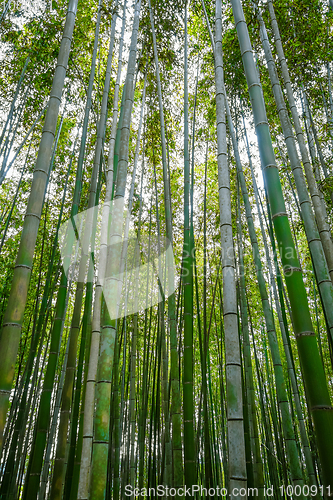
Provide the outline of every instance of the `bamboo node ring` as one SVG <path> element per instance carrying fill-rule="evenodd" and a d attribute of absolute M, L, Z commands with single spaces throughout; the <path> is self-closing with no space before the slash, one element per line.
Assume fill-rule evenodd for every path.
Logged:
<path fill-rule="evenodd" d="M 268 126 L 268 122 L 264 120 L 263 121 L 257 122 L 255 125 L 255 127 L 259 127 L 257 126 L 264 124 Z"/>
<path fill-rule="evenodd" d="M 47 172 L 43 169 L 39 169 L 41 168 L 38 169 L 34 169 L 34 172 L 33 173 L 37 172 L 41 172 L 45 174 L 46 176 L 47 174 Z"/>
<path fill-rule="evenodd" d="M 31 272 L 32 267 L 27 265 L 21 264 L 19 264 L 14 267 L 16 268 L 25 268 L 30 270 Z"/>
<path fill-rule="evenodd" d="M 254 52 L 250 49 L 247 49 L 245 50 L 241 53 L 241 56 L 242 58 L 244 54 L 249 52 L 252 53 Z"/>
<path fill-rule="evenodd" d="M 288 276 L 287 273 L 290 273 L 289 276 L 294 272 L 302 272 L 302 269 L 300 267 L 290 266 L 284 266 L 284 274 Z"/>
<path fill-rule="evenodd" d="M 315 332 L 313 331 L 305 331 L 295 334 L 296 336 L 296 338 L 304 336 L 316 336 Z"/>
<path fill-rule="evenodd" d="M 259 82 L 256 82 L 252 83 L 252 84 L 248 86 L 248 87 L 249 92 L 251 88 L 256 86 L 261 87 L 261 84 Z"/>
<path fill-rule="evenodd" d="M 276 214 L 272 215 L 272 220 L 273 220 L 278 217 L 287 216 L 288 218 L 288 214 L 285 212 L 277 212 Z"/>
<path fill-rule="evenodd" d="M 333 409 L 333 407 L 328 405 L 318 405 L 311 407 L 311 411 L 322 410 L 332 411 Z"/>
<path fill-rule="evenodd" d="M 39 220 L 42 218 L 38 215 L 33 213 L 27 213 L 26 212 L 25 217 L 31 216 L 37 218 Z"/>

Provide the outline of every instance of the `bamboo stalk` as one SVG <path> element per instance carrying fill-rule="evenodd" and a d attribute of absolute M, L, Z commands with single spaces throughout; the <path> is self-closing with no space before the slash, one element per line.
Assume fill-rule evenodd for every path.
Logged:
<path fill-rule="evenodd" d="M 237 318 L 236 284 L 231 217 L 230 184 L 230 176 L 227 159 L 225 111 L 225 96 L 223 74 L 221 2 L 217 0 L 216 5 L 215 46 L 215 74 L 217 130 L 219 199 L 223 281 L 223 310 L 225 337 L 227 396 L 228 455 L 229 485 L 230 490 L 243 488 L 247 485 L 244 433 L 240 351 Z M 241 498 L 237 495 L 232 495 L 232 498 Z"/>
<path fill-rule="evenodd" d="M 240 0 L 232 0 L 232 7 L 244 65 L 253 111 L 263 172 L 265 180 L 274 223 L 274 227 L 282 262 L 295 325 L 295 333 L 306 392 L 308 397 L 315 426 L 321 463 L 324 475 L 323 479 L 325 486 L 332 484 L 333 470 L 333 456 L 331 452 L 333 445 L 333 413 L 324 370 L 320 357 L 309 311 L 306 293 L 301 274 L 300 265 L 297 258 L 284 203 L 281 186 L 271 141 L 261 88 L 255 68 L 249 36 Z"/>
<path fill-rule="evenodd" d="M 180 383 L 180 365 L 177 350 L 177 330 L 175 310 L 175 295 L 173 290 L 174 284 L 174 271 L 172 263 L 168 261 L 168 283 L 169 287 L 168 298 L 168 315 L 170 335 L 171 386 L 171 408 L 170 408 L 172 427 L 173 472 L 173 486 L 176 488 L 182 487 L 183 483 L 182 446 L 181 431 L 181 402 L 179 385 Z M 157 49 L 153 15 L 150 0 L 149 0 L 150 20 L 152 31 L 156 77 L 158 93 L 161 135 L 162 157 L 164 192 L 165 219 L 166 227 L 166 235 L 171 245 L 173 245 L 172 216 L 170 185 L 170 178 L 168 174 L 167 165 L 164 115 Z"/>
<path fill-rule="evenodd" d="M 106 486 L 107 463 L 110 434 L 109 421 L 112 368 L 114 353 L 116 322 L 116 316 L 110 308 L 114 309 L 117 303 L 118 287 L 118 280 L 114 278 L 119 272 L 120 257 L 117 243 L 122 233 L 122 220 L 128 161 L 129 133 L 134 93 L 134 77 L 138 30 L 140 15 L 141 0 L 137 0 L 135 7 L 132 35 L 126 83 L 126 90 L 124 108 L 124 118 L 122 126 L 117 177 L 117 187 L 115 197 L 116 204 L 112 215 L 110 245 L 108 255 L 103 291 L 107 305 L 105 309 L 101 336 L 96 389 L 96 410 L 94 418 L 94 429 L 91 474 L 91 482 L 90 499 L 98 498 L 104 494 Z"/>
<path fill-rule="evenodd" d="M 282 72 L 283 80 L 286 88 L 288 101 L 300 150 L 303 164 L 314 211 L 319 232 L 326 258 L 331 280 L 333 280 L 333 244 L 331 238 L 330 230 L 325 218 L 324 208 L 320 197 L 320 193 L 316 184 L 307 151 L 301 126 L 292 88 L 289 72 L 284 53 L 279 30 L 274 11 L 272 0 L 267 0 L 268 8 L 271 20 L 271 24 L 274 36 L 275 44 Z"/>
<path fill-rule="evenodd" d="M 36 164 L 34 171 L 34 175 L 17 258 L 15 266 L 11 290 L 4 318 L 0 343 L 0 357 L 1 361 L 0 372 L 0 448 L 2 444 L 2 435 L 6 420 L 6 415 L 9 403 L 9 396 L 13 380 L 17 353 L 26 303 L 40 218 L 44 200 L 45 188 L 47 181 L 52 147 L 66 71 L 77 9 L 77 0 L 69 0 L 67 15 L 51 92 Z"/>
<path fill-rule="evenodd" d="M 185 40 L 184 63 L 184 243 L 183 250 L 184 254 L 182 267 L 183 271 L 184 313 L 184 343 L 183 366 L 183 400 L 184 430 L 184 469 L 185 483 L 187 487 L 192 487 L 196 482 L 195 462 L 194 425 L 193 421 L 194 417 L 193 384 L 193 274 L 192 252 L 190 234 L 190 212 L 189 208 L 190 198 L 189 142 L 188 121 L 188 82 L 187 39 L 187 8 L 185 5 Z"/>

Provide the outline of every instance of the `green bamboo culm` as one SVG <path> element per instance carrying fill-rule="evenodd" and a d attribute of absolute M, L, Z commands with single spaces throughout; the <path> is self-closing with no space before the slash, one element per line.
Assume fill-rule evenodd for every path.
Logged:
<path fill-rule="evenodd" d="M 299 423 L 300 434 L 305 458 L 306 467 L 310 484 L 318 486 L 317 484 L 308 441 L 297 385 L 296 377 L 291 348 L 287 320 L 284 308 L 284 301 L 281 286 L 281 279 L 276 252 L 273 228 L 270 218 L 268 230 L 271 241 L 275 265 L 277 281 L 277 287 L 273 273 L 273 268 L 269 252 L 268 244 L 262 218 L 262 214 L 265 216 L 261 202 L 260 195 L 258 190 L 253 168 L 246 131 L 244 116 L 243 115 L 244 135 L 251 173 L 255 199 L 266 256 L 266 260 L 270 273 L 279 324 L 284 347 L 288 370 L 293 391 L 293 396 L 295 403 L 296 410 Z"/>
<path fill-rule="evenodd" d="M 239 269 L 239 276 L 240 306 L 243 342 L 244 362 L 245 384 L 249 418 L 251 446 L 253 467 L 254 486 L 258 488 L 258 498 L 262 500 L 264 497 L 264 483 L 262 459 L 260 452 L 260 447 L 256 409 L 255 393 L 252 369 L 249 330 L 248 317 L 246 303 L 245 266 L 244 268 L 242 233 L 241 219 L 240 202 L 239 189 L 238 191 L 238 247 Z"/>
<path fill-rule="evenodd" d="M 223 279 L 223 311 L 225 334 L 225 352 L 227 395 L 227 418 L 228 432 L 229 490 L 246 488 L 247 482 L 244 432 L 243 421 L 243 408 L 241 367 L 236 292 L 235 264 L 233 242 L 231 212 L 230 183 L 230 175 L 227 160 L 226 127 L 225 114 L 225 93 L 224 86 L 222 44 L 222 11 L 221 0 L 216 0 L 215 51 L 214 50 L 215 66 L 217 141 L 218 153 L 217 151 L 218 171 L 220 222 Z M 231 495 L 234 499 L 243 498 L 239 495 Z"/>
<path fill-rule="evenodd" d="M 73 402 L 73 414 L 71 426 L 71 430 L 70 447 L 68 461 L 69 470 L 66 470 L 66 477 L 64 494 L 66 498 L 70 495 L 76 496 L 78 485 L 80 465 L 80 461 L 74 460 L 74 453 L 76 458 L 81 458 L 80 450 L 82 445 L 78 441 L 75 451 L 76 433 L 75 421 L 77 422 L 80 400 L 80 395 L 81 379 L 79 374 L 82 370 L 83 358 L 85 354 L 85 346 L 86 336 L 90 338 L 91 331 L 87 334 L 88 330 L 88 326 L 91 322 L 91 306 L 90 302 L 92 298 L 92 281 L 88 278 L 86 288 L 85 304 L 84 309 L 80 349 L 75 394 Z M 91 98 L 95 73 L 99 33 L 102 10 L 102 0 L 99 0 L 96 20 L 94 44 L 92 56 L 90 75 L 87 95 L 87 99 L 83 124 L 82 138 L 78 162 L 78 168 L 72 212 L 72 219 L 78 212 L 78 204 L 80 197 L 77 193 L 81 192 L 82 182 L 82 173 L 89 116 L 92 102 Z M 80 428 L 78 440 L 82 439 L 83 411 L 81 409 L 80 424 Z M 84 409 L 85 384 L 81 403 Z M 85 369 L 85 379 L 87 374 L 87 369 Z"/>
<path fill-rule="evenodd" d="M 184 417 L 184 463 L 185 483 L 188 488 L 196 483 L 195 472 L 195 462 L 194 427 L 193 423 L 194 413 L 193 390 L 193 285 L 193 271 L 190 232 L 190 212 L 189 208 L 190 198 L 190 176 L 189 153 L 188 108 L 188 96 L 187 41 L 187 7 L 185 7 L 185 43 L 184 66 L 184 248 L 183 271 L 184 315 L 184 342 L 183 375 L 183 399 L 184 403 L 183 407 Z"/>
<path fill-rule="evenodd" d="M 167 266 L 168 284 L 169 288 L 168 299 L 168 317 L 170 332 L 170 371 L 171 393 L 171 403 L 170 408 L 172 428 L 172 454 L 173 476 L 173 486 L 176 488 L 182 487 L 183 482 L 182 446 L 181 431 L 181 412 L 180 381 L 178 350 L 177 329 L 175 301 L 175 294 L 173 290 L 174 280 L 174 270 L 173 263 L 168 261 Z M 158 94 L 161 135 L 164 199 L 165 214 L 166 236 L 172 247 L 173 245 L 172 212 L 171 206 L 170 177 L 168 174 L 165 133 L 164 116 L 161 85 L 159 71 L 159 66 L 156 37 L 154 25 L 154 19 L 150 0 L 148 0 L 154 50 L 154 59 L 156 70 L 156 75 Z"/>
<path fill-rule="evenodd" d="M 295 180 L 296 188 L 300 203 L 300 208 L 310 251 L 316 273 L 318 285 L 322 302 L 326 317 L 331 338 L 333 338 L 333 287 L 327 267 L 325 255 L 321 241 L 314 214 L 311 208 L 310 198 L 307 190 L 305 180 L 296 148 L 296 144 L 285 104 L 283 94 L 279 82 L 272 53 L 268 42 L 268 38 L 265 25 L 259 10 L 257 10 L 257 17 L 260 24 L 260 34 L 266 58 L 268 68 L 273 91 L 277 107 L 290 161 Z"/>
<path fill-rule="evenodd" d="M 75 299 L 70 332 L 69 331 L 70 338 L 68 359 L 62 399 L 62 409 L 60 419 L 54 470 L 51 488 L 51 497 L 55 500 L 61 498 L 66 468 L 66 447 L 69 417 L 71 411 L 73 395 L 74 377 L 76 366 L 77 347 L 80 328 L 80 324 L 81 312 L 84 288 L 84 278 L 86 274 L 87 262 L 89 267 L 88 272 L 90 279 L 94 272 L 92 259 L 90 258 L 90 253 L 83 249 L 89 248 L 89 242 L 90 238 L 93 247 L 96 227 L 96 222 L 91 222 L 93 210 L 89 210 L 85 223 L 85 227 L 83 233 L 83 240 L 82 249 L 79 267 L 78 278 L 75 295 Z M 112 19 L 109 49 L 101 107 L 100 116 L 97 129 L 97 138 L 94 157 L 94 165 L 92 171 L 89 190 L 88 209 L 93 208 L 96 204 L 96 193 L 98 189 L 97 177 L 100 166 L 103 141 L 107 116 L 107 105 L 110 86 L 112 61 L 116 24 L 116 14 L 114 14 Z M 100 6 L 97 20 L 100 20 Z M 98 33 L 99 24 L 95 27 Z"/>
<path fill-rule="evenodd" d="M 226 106 L 229 128 L 231 133 L 236 163 L 237 172 L 245 208 L 249 234 L 251 242 L 259 290 L 260 292 L 266 327 L 273 364 L 276 389 L 276 393 L 281 415 L 282 427 L 286 445 L 286 452 L 290 466 L 291 476 L 294 486 L 298 485 L 303 486 L 302 475 L 296 444 L 291 415 L 287 397 L 285 382 L 284 377 L 272 310 L 269 304 L 268 295 L 266 288 L 264 274 L 263 274 L 258 243 L 255 231 L 252 212 L 239 154 L 238 147 L 230 111 L 226 100 Z M 304 498 L 301 494 L 299 498 Z"/>
<path fill-rule="evenodd" d="M 101 235 L 105 238 L 101 240 L 98 273 L 93 308 L 91 340 L 87 368 L 87 381 L 85 385 L 85 399 L 82 412 L 83 424 L 82 448 L 80 464 L 80 476 L 78 490 L 78 498 L 88 498 L 89 481 L 91 464 L 91 454 L 93 431 L 94 399 L 95 384 L 96 380 L 101 324 L 102 296 L 102 278 L 105 274 L 108 238 L 107 232 L 109 223 L 110 207 L 110 202 L 113 198 L 113 193 L 115 184 L 114 180 L 117 170 L 120 141 L 120 133 L 122 125 L 125 90 L 125 85 L 124 85 L 117 132 L 116 137 L 114 150 L 114 160 L 112 168 L 113 173 L 112 178 L 107 177 L 106 195 L 109 199 L 104 200 L 102 219 L 102 228 L 107 227 L 101 231 Z"/>
<path fill-rule="evenodd" d="M 89 341 L 91 334 L 91 315 L 93 291 L 92 279 L 88 276 L 85 298 L 84 311 L 82 321 L 82 328 L 81 339 L 78 363 L 76 379 L 75 394 L 73 400 L 73 411 L 70 431 L 68 457 L 63 495 L 66 500 L 76 500 L 77 494 L 79 477 L 82 442 L 83 420 L 79 414 L 80 406 L 80 397 L 82 406 L 84 407 L 85 391 L 85 385 L 81 392 L 82 382 L 82 376 L 84 360 L 85 355 L 89 346 Z M 84 378 L 86 378 L 86 369 L 84 373 Z"/>
<path fill-rule="evenodd" d="M 203 202 L 204 206 L 203 221 L 203 322 L 202 335 L 201 332 L 199 298 L 198 284 L 196 267 L 195 246 L 193 230 L 193 223 L 191 223 L 191 237 L 193 252 L 193 261 L 195 273 L 196 287 L 196 295 L 198 322 L 198 328 L 200 351 L 201 364 L 202 388 L 204 441 L 205 475 L 205 487 L 213 486 L 212 458 L 211 454 L 208 412 L 207 389 L 207 364 L 208 346 L 207 323 L 207 172 L 209 143 L 207 139 L 206 145 L 204 180 L 204 198 Z M 191 193 L 191 215 L 193 215 L 193 187 Z M 194 159 L 192 150 L 192 184 L 194 173 Z M 198 429 L 201 427 L 198 424 Z"/>
<path fill-rule="evenodd" d="M 36 324 L 36 328 L 31 343 L 29 355 L 25 369 L 23 378 L 24 384 L 18 411 L 18 417 L 16 421 L 11 445 L 12 457 L 13 462 L 11 465 L 10 454 L 6 462 L 6 469 L 10 470 L 10 466 L 12 466 L 11 476 L 10 480 L 14 489 L 17 468 L 19 464 L 15 457 L 15 450 L 20 449 L 19 439 L 19 434 L 23 428 L 27 425 L 26 421 L 27 415 L 27 397 L 29 385 L 34 385 L 33 381 L 35 376 L 32 374 L 33 368 L 33 364 L 39 342 L 43 342 L 44 332 L 43 327 L 47 306 L 51 284 L 52 271 L 54 270 L 54 266 L 58 239 L 59 230 L 61 223 L 64 206 L 64 201 L 66 196 L 68 181 L 76 148 L 76 144 L 78 137 L 79 131 L 74 143 L 73 150 L 70 160 L 65 181 L 61 207 L 58 218 L 57 226 L 53 242 L 51 255 L 48 267 L 47 277 L 40 308 L 38 320 Z M 5 488 L 5 481 L 3 481 L 1 488 Z"/>
<path fill-rule="evenodd" d="M 9 397 L 13 381 L 16 359 L 20 338 L 32 267 L 34 253 L 45 193 L 45 189 L 48 179 L 51 155 L 57 121 L 68 61 L 76 15 L 77 5 L 78 0 L 70 0 L 67 12 L 65 25 L 52 86 L 50 97 L 34 172 L 33 179 L 18 252 L 8 304 L 4 317 L 0 343 L 0 450 L 2 446 L 2 435 L 6 420 L 6 416 L 9 403 Z"/>
<path fill-rule="evenodd" d="M 323 365 L 321 360 L 308 306 L 306 293 L 285 206 L 280 180 L 273 150 L 261 88 L 255 65 L 250 39 L 240 0 L 232 0 L 231 3 L 245 71 L 253 112 L 263 173 L 267 189 L 269 202 L 271 207 L 273 223 L 285 276 L 286 283 L 293 316 L 295 333 L 302 372 L 315 429 L 323 474 L 323 481 L 325 486 L 331 486 L 331 492 L 333 496 L 333 412 Z"/>
<path fill-rule="evenodd" d="M 62 401 L 62 409 L 58 434 L 58 441 L 55 466 L 51 490 L 52 498 L 60 498 L 62 490 L 65 470 L 65 461 L 69 411 L 71 406 L 74 377 L 74 370 L 76 363 L 77 343 L 79 331 L 80 315 L 82 301 L 84 276 L 88 259 L 91 267 L 92 263 L 89 254 L 84 252 L 88 245 L 89 240 L 94 237 L 91 233 L 96 226 L 92 220 L 92 211 L 89 210 L 84 230 L 82 250 L 79 269 L 79 279 L 77 284 L 71 329 L 69 333 L 70 337 L 69 348 L 70 348 L 68 369 L 66 375 L 65 384 Z M 58 358 L 58 347 L 66 311 L 65 301 L 67 286 L 67 279 L 63 271 L 61 279 L 61 285 L 56 304 L 56 319 L 52 328 L 50 355 L 45 376 L 40 406 L 38 414 L 36 438 L 31 455 L 29 468 L 30 472 L 29 477 L 25 485 L 25 492 L 26 498 L 32 498 L 37 494 L 39 483 L 39 476 L 42 465 L 44 448 L 46 443 L 46 431 L 49 425 L 51 396 L 50 389 L 52 385 Z M 97 141 L 89 191 L 88 208 L 92 208 L 96 203 L 97 177 L 100 166 L 100 160 L 107 102 L 107 95 L 110 83 L 110 72 L 114 42 L 115 20 L 114 18 L 111 30 L 110 45 L 108 59 L 108 68 L 105 79 L 105 88 L 103 94 L 103 101 L 98 128 Z M 75 203 L 72 207 L 71 216 L 75 215 L 78 204 L 78 199 L 82 176 L 81 171 L 82 165 L 79 161 L 77 170 Z M 69 253 L 73 242 L 67 241 Z M 81 150 L 85 137 L 83 137 L 81 143 Z"/>
<path fill-rule="evenodd" d="M 109 306 L 104 309 L 95 393 L 96 405 L 94 420 L 93 445 L 92 456 L 90 494 L 89 498 L 94 499 L 104 498 L 106 493 L 108 453 L 110 436 L 110 407 L 112 372 L 117 322 L 116 320 L 117 308 L 119 292 L 119 281 L 114 278 L 120 270 L 120 258 L 119 245 L 112 245 L 112 243 L 121 241 L 123 214 L 128 163 L 129 145 L 129 134 L 134 94 L 134 78 L 137 47 L 137 40 L 140 16 L 141 0 L 138 0 L 135 5 L 135 9 L 131 42 L 126 81 L 126 89 L 124 109 L 124 118 L 121 131 L 118 169 L 117 176 L 115 199 L 117 203 L 112 216 L 110 244 L 107 257 L 104 292 L 105 300 Z"/>
<path fill-rule="evenodd" d="M 285 87 L 290 110 L 292 117 L 306 178 L 318 228 L 324 251 L 327 262 L 328 268 L 332 282 L 333 282 L 333 243 L 331 238 L 330 229 L 326 219 L 326 211 L 323 196 L 314 177 L 314 174 L 305 142 L 291 84 L 291 80 L 282 44 L 281 37 L 274 10 L 272 0 L 267 0 L 267 5 L 270 17 L 277 55 L 280 63 L 281 72 Z M 310 146 L 310 155 L 312 155 L 311 150 Z"/>

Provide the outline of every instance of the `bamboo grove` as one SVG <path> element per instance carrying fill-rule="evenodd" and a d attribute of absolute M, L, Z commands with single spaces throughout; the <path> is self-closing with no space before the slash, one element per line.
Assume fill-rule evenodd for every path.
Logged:
<path fill-rule="evenodd" d="M 71 0 L 33 1 L 4 0 L 0 16 L 0 199 L 0 499 L 5 500 L 94 500 L 136 498 L 192 498 L 327 499 L 333 496 L 333 244 L 332 236 L 333 188 L 332 0 L 195 0 L 191 2 L 147 0 Z"/>

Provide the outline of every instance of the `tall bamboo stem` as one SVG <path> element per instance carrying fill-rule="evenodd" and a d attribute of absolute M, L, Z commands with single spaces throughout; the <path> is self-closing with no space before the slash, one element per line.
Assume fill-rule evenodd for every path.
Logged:
<path fill-rule="evenodd" d="M 324 475 L 323 479 L 325 486 L 332 485 L 333 471 L 333 456 L 331 452 L 333 448 L 333 413 L 324 370 L 319 353 L 316 337 L 313 328 L 299 262 L 296 255 L 296 250 L 292 237 L 275 160 L 260 84 L 256 70 L 248 30 L 240 0 L 232 0 L 232 9 L 241 50 L 243 63 L 251 100 L 262 166 L 272 213 L 274 228 L 277 239 L 294 320 L 295 332 L 303 377 L 317 436 L 319 453 Z"/>
<path fill-rule="evenodd" d="M 61 98 L 64 84 L 76 14 L 77 0 L 69 0 L 69 4 L 52 87 L 36 164 L 25 218 L 8 303 L 4 318 L 0 344 L 0 390 L 0 448 L 2 444 L 2 435 L 6 420 L 6 415 L 9 403 L 9 396 L 13 380 L 17 353 L 20 338 L 32 267 L 33 258 L 41 214 L 44 201 L 45 188 L 48 178 L 52 148 Z"/>
<path fill-rule="evenodd" d="M 216 100 L 218 164 L 219 202 L 223 280 L 223 311 L 225 336 L 226 377 L 227 387 L 227 407 L 229 490 L 247 487 L 244 432 L 240 348 L 239 342 L 237 308 L 235 266 L 231 217 L 230 180 L 230 174 L 227 161 L 226 128 L 225 115 L 225 96 L 223 72 L 222 39 L 222 23 L 221 0 L 216 0 L 215 48 L 215 72 Z M 231 498 L 241 498 L 237 494 Z"/>

